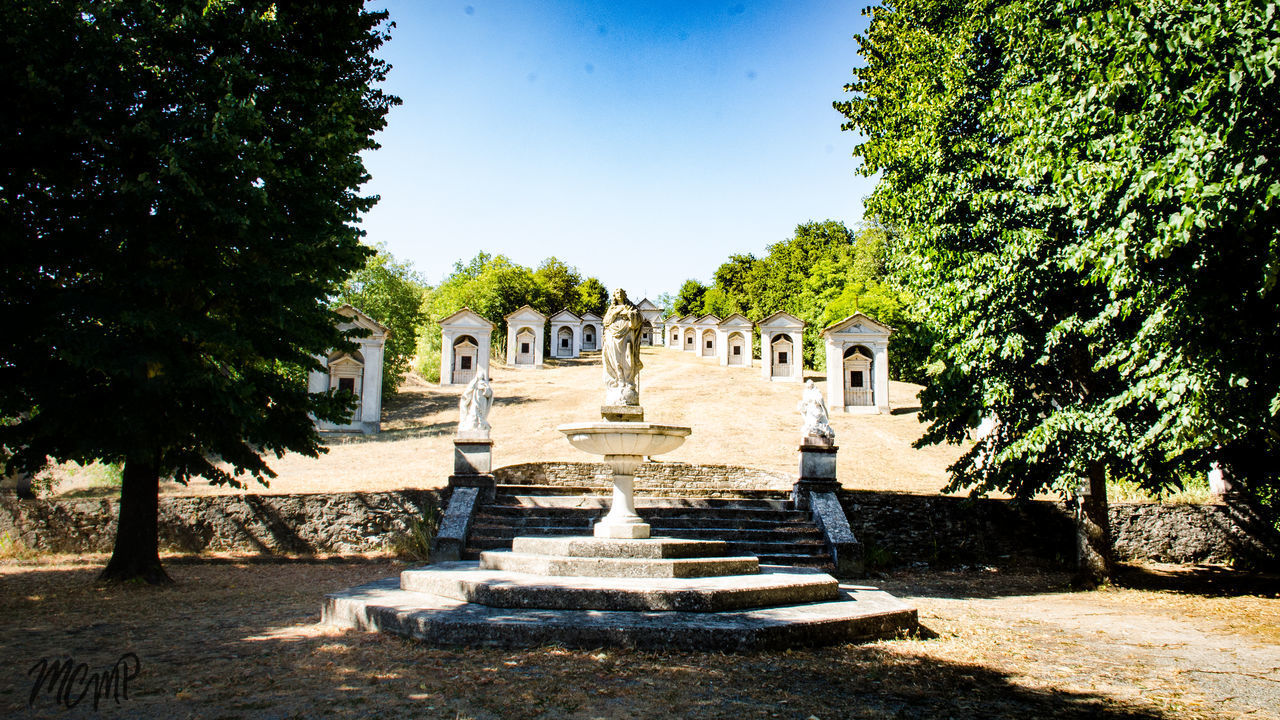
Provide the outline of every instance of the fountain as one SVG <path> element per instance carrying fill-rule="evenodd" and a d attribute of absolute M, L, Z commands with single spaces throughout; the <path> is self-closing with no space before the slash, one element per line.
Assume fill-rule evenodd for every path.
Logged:
<path fill-rule="evenodd" d="M 449 561 L 407 570 L 400 575 L 326 596 L 322 621 L 335 626 L 388 632 L 442 644 L 526 646 L 553 643 L 587 648 L 608 645 L 719 651 L 818 645 L 895 636 L 917 627 L 916 610 L 874 588 L 842 585 L 828 574 L 812 569 L 761 565 L 754 555 L 731 556 L 727 541 L 650 537 L 650 526 L 635 512 L 634 473 L 644 460 L 679 448 L 692 429 L 645 422 L 638 391 L 640 315 L 619 290 L 606 316 L 602 354 L 606 385 L 602 422 L 568 423 L 557 428 L 575 448 L 602 457 L 612 470 L 613 492 L 609 513 L 594 525 L 592 536 L 515 537 L 510 551 L 481 551 L 479 562 Z M 456 486 L 444 522 L 456 521 L 455 542 L 463 541 L 479 493 L 475 487 Z M 462 404 L 463 420 L 487 407 L 488 399 L 480 396 Z"/>

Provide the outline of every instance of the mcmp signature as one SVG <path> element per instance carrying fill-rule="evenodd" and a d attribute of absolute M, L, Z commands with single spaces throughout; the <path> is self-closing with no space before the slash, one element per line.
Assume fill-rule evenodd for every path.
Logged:
<path fill-rule="evenodd" d="M 93 709 L 98 710 L 100 701 L 109 698 L 120 704 L 121 699 L 128 699 L 129 682 L 138 676 L 140 669 L 140 661 L 137 655 L 131 652 L 123 655 L 108 669 L 91 673 L 86 663 L 76 663 L 69 655 L 60 660 L 41 659 L 30 668 L 27 675 L 36 677 L 27 704 L 31 708 L 42 691 L 53 696 L 56 704 L 71 710 L 92 693 Z"/>

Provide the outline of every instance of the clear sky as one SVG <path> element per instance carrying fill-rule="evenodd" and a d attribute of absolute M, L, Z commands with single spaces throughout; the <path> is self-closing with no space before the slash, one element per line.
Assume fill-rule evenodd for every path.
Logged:
<path fill-rule="evenodd" d="M 829 219 L 858 224 L 872 182 L 855 174 L 854 133 L 839 130 L 843 117 L 832 108 L 858 59 L 854 33 L 866 30 L 863 0 L 580 1 L 524 0 L 372 0 L 369 9 L 388 9 L 396 26 L 380 54 L 394 66 L 386 87 L 405 103 L 391 111 L 380 149 L 365 156 L 373 181 L 364 189 L 382 198 L 362 224 L 371 243 L 384 243 L 398 259 L 410 261 L 432 285 L 448 274 L 454 262 L 484 250 L 532 267 L 553 255 L 613 288 L 622 286 L 635 298 L 673 291 L 688 277 L 705 281 L 731 253 L 762 253 L 767 245 L 788 238 L 800 222 Z"/>

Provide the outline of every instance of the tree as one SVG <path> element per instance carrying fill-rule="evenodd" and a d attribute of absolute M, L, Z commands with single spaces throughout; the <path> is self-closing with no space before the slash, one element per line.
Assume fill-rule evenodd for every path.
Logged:
<path fill-rule="evenodd" d="M 706 286 L 694 279 L 689 279 L 683 283 L 672 305 L 675 316 L 680 317 L 691 315 L 699 316 L 703 314 L 702 302 L 707 290 Z"/>
<path fill-rule="evenodd" d="M 602 317 L 606 311 L 609 304 L 609 293 L 601 281 L 593 277 L 589 277 L 577 287 L 577 304 L 572 308 L 574 312 L 580 315 L 587 313 L 593 313 Z"/>
<path fill-rule="evenodd" d="M 10 100 L 0 118 L 0 145 L 6 154 L 0 184 L 5 261 L 0 267 L 0 307 L 11 320 L 0 340 L 0 416 L 21 419 L 0 427 L 0 445 L 17 450 L 9 465 L 29 470 L 53 460 L 124 463 L 116 546 L 102 578 L 169 581 L 156 552 L 159 477 L 239 485 L 245 473 L 263 481 L 272 474 L 263 456 L 323 451 L 311 417 L 338 420 L 349 410 L 348 398 L 308 394 L 300 379 L 328 349 L 347 345 L 326 302 L 367 255 L 354 221 L 375 202 L 355 192 L 368 177 L 360 159 L 395 100 L 376 89 L 388 68 L 372 54 L 385 41 L 384 14 L 363 12 L 359 1 L 299 3 L 126 0 L 114 2 L 7 2 L 0 11 L 6 33 L 0 61 Z"/>
<path fill-rule="evenodd" d="M 552 257 L 543 261 L 533 275 L 542 291 L 542 301 L 534 305 L 537 310 L 549 315 L 564 309 L 571 309 L 579 304 L 578 288 L 582 281 L 580 273 L 557 258 Z"/>
<path fill-rule="evenodd" d="M 1031 0 L 1002 2 L 900 0 L 876 10 L 862 49 L 868 65 L 855 71 L 854 99 L 836 105 L 867 139 L 856 151 L 867 174 L 882 173 L 867 209 L 891 230 L 891 266 L 912 292 L 936 337 L 922 412 L 931 424 L 922 442 L 959 441 L 984 417 L 996 423 L 952 469 L 952 488 L 1007 491 L 1024 498 L 1051 487 L 1080 500 L 1084 580 L 1106 579 L 1105 479 L 1123 477 L 1157 492 L 1218 459 L 1234 468 L 1257 495 L 1275 489 L 1279 374 L 1267 348 L 1277 343 L 1277 204 L 1276 125 L 1269 101 L 1280 60 L 1263 6 L 1245 1 L 1204 8 L 1126 1 Z"/>
<path fill-rule="evenodd" d="M 368 258 L 364 266 L 349 276 L 343 285 L 335 305 L 350 304 L 391 329 L 385 347 L 383 393 L 385 398 L 395 393 L 409 367 L 417 347 L 417 335 L 426 318 L 422 307 L 425 294 L 425 285 L 409 265 L 400 263 L 383 247 L 379 247 Z"/>

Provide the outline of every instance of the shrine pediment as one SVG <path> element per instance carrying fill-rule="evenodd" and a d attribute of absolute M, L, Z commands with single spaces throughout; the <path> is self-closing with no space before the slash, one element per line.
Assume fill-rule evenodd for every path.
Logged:
<path fill-rule="evenodd" d="M 443 319 L 439 323 L 442 327 L 451 328 L 478 329 L 483 329 L 491 332 L 495 325 L 471 309 L 465 307 Z"/>
<path fill-rule="evenodd" d="M 508 323 L 514 324 L 518 323 L 531 324 L 543 324 L 547 321 L 547 317 L 530 306 L 526 305 L 504 317 Z"/>
<path fill-rule="evenodd" d="M 574 313 L 566 309 L 562 309 L 562 310 L 552 315 L 550 319 L 552 322 L 561 323 L 578 323 L 582 321 L 582 318 Z"/>
<path fill-rule="evenodd" d="M 739 313 L 733 313 L 719 323 L 721 327 L 751 327 L 752 325 L 749 319 Z"/>
<path fill-rule="evenodd" d="M 822 331 L 821 336 L 836 335 L 845 337 L 886 338 L 893 333 L 894 329 L 877 321 L 862 313 L 858 312 L 830 325 Z"/>
<path fill-rule="evenodd" d="M 799 329 L 804 327 L 805 323 L 797 317 L 789 313 L 780 311 L 774 313 L 757 323 L 761 328 L 780 329 Z"/>
<path fill-rule="evenodd" d="M 372 339 L 385 339 L 390 332 L 389 328 L 349 304 L 345 304 L 334 311 L 345 318 L 346 322 L 339 323 L 338 328 L 344 332 L 356 328 L 368 330 Z"/>

